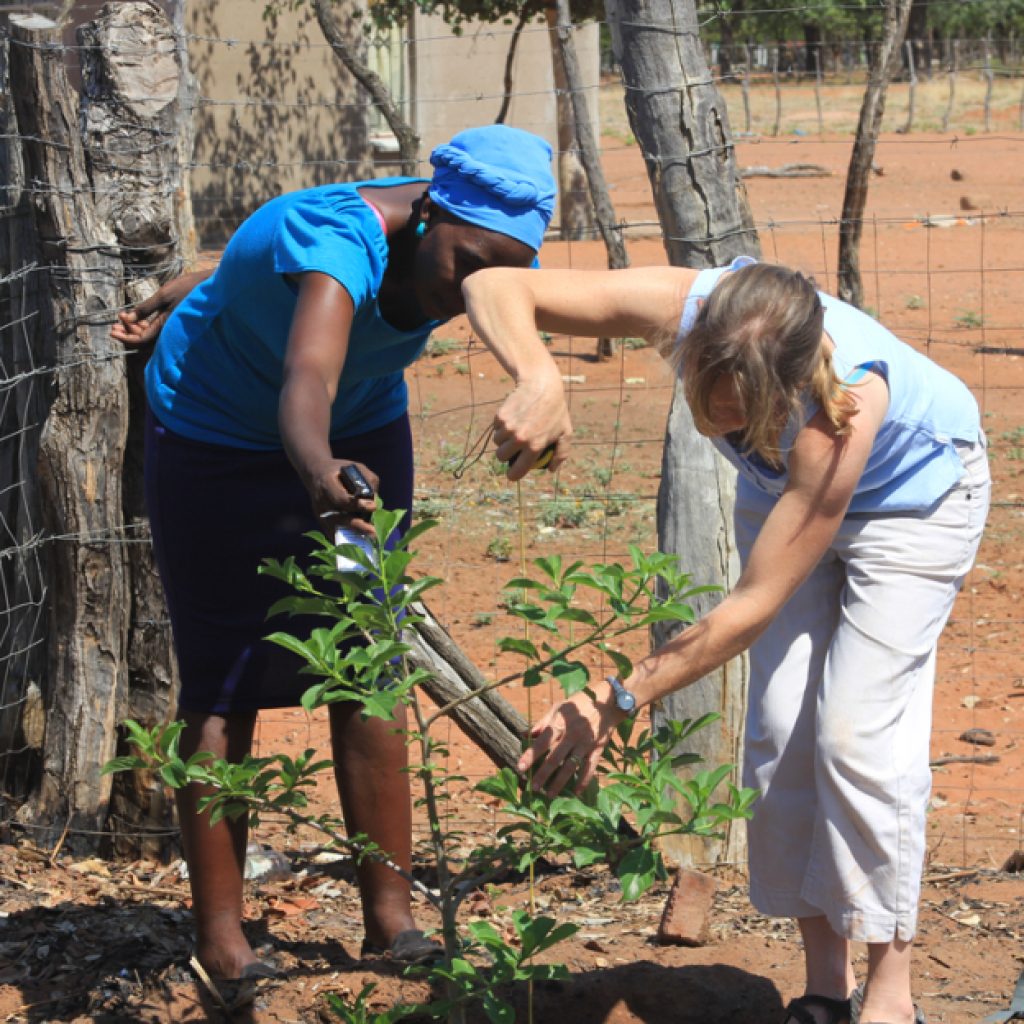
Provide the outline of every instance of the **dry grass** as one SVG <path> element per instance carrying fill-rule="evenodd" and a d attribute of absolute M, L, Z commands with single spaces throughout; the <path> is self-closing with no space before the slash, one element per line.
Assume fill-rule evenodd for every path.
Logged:
<path fill-rule="evenodd" d="M 814 81 L 782 81 L 779 88 L 781 114 L 778 118 L 778 136 L 815 134 L 822 130 L 831 134 L 854 133 L 864 92 L 864 83 L 842 79 L 824 83 L 820 87 L 821 122 Z M 949 110 L 948 131 L 970 136 L 985 131 L 984 105 L 987 85 L 982 75 L 973 71 L 958 74 L 951 108 L 948 75 L 919 80 L 915 89 L 912 132 L 936 132 L 942 130 L 944 117 Z M 777 94 L 770 76 L 753 76 L 749 88 L 749 121 L 740 84 L 719 84 L 726 99 L 732 131 L 761 136 L 775 135 Z M 996 78 L 989 101 L 991 131 L 1023 131 L 1024 85 L 1019 78 Z M 603 133 L 624 142 L 632 139 L 631 132 L 622 98 L 622 88 L 617 80 L 608 80 L 601 89 L 601 120 Z M 899 82 L 890 84 L 882 132 L 902 131 L 906 128 L 910 93 L 909 83 Z"/>

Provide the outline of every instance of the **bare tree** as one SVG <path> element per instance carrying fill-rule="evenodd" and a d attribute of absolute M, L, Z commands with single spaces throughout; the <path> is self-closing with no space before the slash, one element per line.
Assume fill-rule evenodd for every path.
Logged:
<path fill-rule="evenodd" d="M 900 61 L 900 52 L 912 6 L 912 0 L 886 0 L 882 40 L 875 53 L 861 110 L 848 171 L 839 231 L 838 290 L 841 299 L 859 307 L 862 303 L 863 293 L 860 271 L 859 248 L 872 164 L 885 106 L 887 86 Z"/>

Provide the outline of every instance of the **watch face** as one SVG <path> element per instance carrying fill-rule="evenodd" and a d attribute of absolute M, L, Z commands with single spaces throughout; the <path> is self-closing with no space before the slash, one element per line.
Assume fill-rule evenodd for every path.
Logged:
<path fill-rule="evenodd" d="M 636 699 L 633 694 L 623 689 L 619 689 L 616 694 L 616 703 L 620 710 L 627 712 L 632 711 L 636 705 Z"/>

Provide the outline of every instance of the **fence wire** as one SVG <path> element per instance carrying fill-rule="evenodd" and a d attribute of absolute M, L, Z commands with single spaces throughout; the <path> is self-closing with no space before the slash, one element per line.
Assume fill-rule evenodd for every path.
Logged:
<path fill-rule="evenodd" d="M 910 83 L 892 85 L 873 192 L 884 196 L 888 181 L 938 160 L 962 182 L 941 190 L 921 169 L 922 187 L 914 205 L 888 209 L 881 197 L 864 225 L 861 263 L 869 309 L 903 338 L 967 380 L 984 410 L 996 486 L 991 522 L 978 564 L 956 607 L 940 657 L 940 715 L 934 727 L 935 786 L 930 855 L 944 864 L 998 866 L 1011 850 L 1023 848 L 1024 681 L 1020 645 L 1024 583 L 1024 343 L 1019 295 L 1024 294 L 1024 204 L 1013 190 L 978 184 L 986 166 L 1023 157 L 1020 44 L 1008 48 L 994 71 L 995 40 L 963 40 L 916 81 L 916 120 L 909 124 Z M 418 514 L 438 516 L 442 526 L 425 540 L 418 568 L 448 581 L 433 600 L 434 612 L 488 675 L 505 666 L 496 639 L 513 628 L 503 615 L 500 588 L 521 559 L 554 552 L 606 561 L 626 557 L 629 543 L 656 547 L 656 499 L 672 379 L 652 351 L 627 338 L 609 363 L 596 361 L 593 341 L 562 337 L 549 339 L 565 380 L 576 425 L 574 459 L 557 477 L 532 480 L 523 488 L 522 525 L 516 491 L 501 484 L 499 467 L 485 459 L 460 481 L 451 473 L 487 424 L 509 383 L 461 321 L 439 329 L 426 354 L 408 373 L 416 444 Z M 148 543 L 144 525 L 100 535 L 67 535 L 47 519 L 37 482 L 39 438 L 64 366 L 29 345 L 33 313 L 29 290 L 49 267 L 0 267 L 0 766 L 0 787 L 16 793 L 29 751 L 41 751 L 46 719 L 46 673 L 58 639 L 49 634 L 47 550 L 68 540 L 99 546 Z M 835 43 L 810 74 L 780 66 L 777 45 L 734 48 L 731 71 L 713 75 L 726 100 L 765 258 L 800 266 L 834 291 L 841 187 L 868 56 L 862 40 Z M 364 174 L 370 154 L 330 156 L 330 140 L 303 133 L 323 116 L 366 126 L 371 108 L 364 97 L 326 99 L 307 83 L 270 92 L 258 69 L 288 50 L 297 58 L 329 49 L 323 41 L 225 38 L 194 31 L 187 40 L 202 83 L 194 99 L 198 144 L 191 168 L 196 227 L 208 261 L 241 216 L 278 190 Z M 644 164 L 625 117 L 623 88 L 607 74 L 592 89 L 599 108 L 603 160 L 631 260 L 638 266 L 666 261 Z M 258 741 L 263 752 L 282 744 L 327 746 L 325 724 L 296 710 L 261 714 Z M 486 770 L 483 755 L 452 734 L 452 756 L 469 782 L 458 810 L 469 828 L 494 829 L 494 811 L 469 788 Z M 578 241 L 550 240 L 543 259 L 550 266 L 601 266 L 604 258 L 596 230 Z M 419 105 L 467 104 L 481 124 L 491 120 L 501 94 L 466 82 L 461 94 L 419 94 Z M 818 177 L 769 187 L 762 163 L 777 171 L 795 160 L 817 165 Z M 427 41 L 461 59 L 460 39 L 441 34 L 399 40 L 406 60 Z M 14 239 L 24 227 L 10 201 L 0 206 L 0 229 Z M 552 693 L 513 695 L 516 704 L 535 715 Z M 982 748 L 960 739 L 970 730 L 986 730 L 996 745 Z M 255 114 L 255 118 L 225 142 L 216 128 Z M 0 146 L 22 143 L 8 117 L 0 126 Z M 231 54 L 232 69 L 248 62 L 253 74 L 215 75 Z M 525 116 L 517 125 L 546 133 L 551 122 Z M 61 55 L 73 73 L 81 52 L 70 42 Z M 75 310 L 78 323 L 95 323 L 111 313 Z M 539 90 L 521 88 L 512 99 L 525 105 Z M 511 30 L 492 25 L 488 36 L 507 39 Z M 74 245 L 103 247 L 103 240 L 77 239 Z M 28 194 L 45 187 L 29 180 Z"/>

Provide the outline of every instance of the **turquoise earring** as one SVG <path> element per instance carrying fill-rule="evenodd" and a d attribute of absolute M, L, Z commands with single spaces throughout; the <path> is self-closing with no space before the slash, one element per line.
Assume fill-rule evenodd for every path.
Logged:
<path fill-rule="evenodd" d="M 427 225 L 426 221 L 421 220 L 416 226 L 415 233 L 417 238 L 422 238 L 425 234 L 427 230 Z"/>

